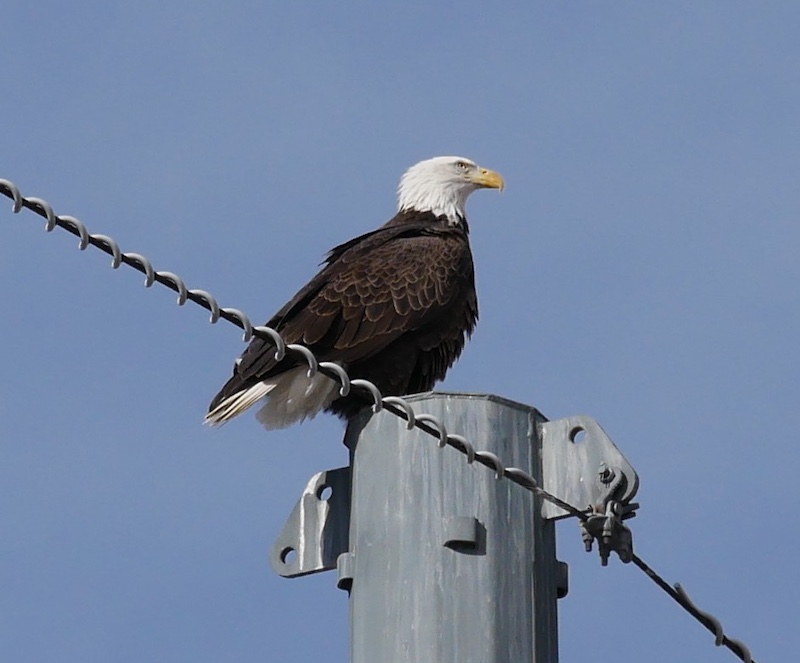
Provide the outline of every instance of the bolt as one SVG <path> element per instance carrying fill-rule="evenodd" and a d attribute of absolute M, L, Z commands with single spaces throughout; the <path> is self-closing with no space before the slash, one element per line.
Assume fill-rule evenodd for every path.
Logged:
<path fill-rule="evenodd" d="M 607 484 L 611 483 L 615 479 L 616 475 L 613 469 L 609 468 L 604 462 L 602 462 L 598 471 L 599 478 L 602 483 Z"/>

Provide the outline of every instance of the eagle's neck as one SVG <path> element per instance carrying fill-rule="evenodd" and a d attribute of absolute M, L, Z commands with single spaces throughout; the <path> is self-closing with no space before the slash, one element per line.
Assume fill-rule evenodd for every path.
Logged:
<path fill-rule="evenodd" d="M 398 212 L 404 212 L 413 210 L 419 212 L 431 212 L 434 216 L 444 218 L 449 226 L 466 226 L 466 214 L 465 210 L 466 200 L 472 190 L 456 183 L 433 181 L 425 177 L 415 177 L 413 171 L 409 171 L 402 179 L 398 191 Z"/>
<path fill-rule="evenodd" d="M 466 230 L 467 224 L 466 217 L 463 211 L 453 206 L 438 206 L 432 205 L 430 206 L 416 205 L 400 206 L 398 212 L 418 212 L 422 213 L 429 212 L 435 217 L 444 221 L 449 226 L 464 227 Z"/>
<path fill-rule="evenodd" d="M 405 209 L 400 209 L 395 216 L 386 223 L 383 227 L 393 227 L 413 225 L 421 229 L 425 229 L 434 231 L 438 228 L 439 231 L 445 230 L 449 233 L 457 233 L 469 236 L 469 225 L 466 216 L 457 216 L 454 222 L 442 214 L 438 214 L 431 210 L 420 210 L 413 208 L 407 208 Z"/>

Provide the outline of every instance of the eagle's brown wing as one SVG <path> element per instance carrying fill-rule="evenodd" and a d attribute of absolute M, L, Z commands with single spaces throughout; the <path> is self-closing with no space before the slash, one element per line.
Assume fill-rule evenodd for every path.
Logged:
<path fill-rule="evenodd" d="M 279 331 L 286 342 L 305 344 L 320 361 L 335 361 L 347 366 L 361 366 L 361 373 L 373 377 L 381 372 L 368 365 L 371 357 L 380 362 L 382 351 L 387 361 L 409 361 L 420 354 L 407 344 L 420 345 L 417 350 L 427 352 L 442 345 L 455 348 L 455 357 L 440 358 L 435 351 L 427 360 L 434 365 L 417 367 L 418 372 L 442 374 L 463 348 L 463 335 L 471 331 L 477 316 L 472 260 L 466 234 L 463 230 L 435 224 L 426 219 L 422 222 L 387 226 L 335 248 L 329 255 L 327 265 L 266 324 Z M 268 341 L 256 337 L 237 363 L 232 377 L 211 403 L 211 410 L 223 399 L 269 377 L 279 374 L 299 364 L 296 357 L 288 356 L 279 362 L 274 359 L 275 347 Z M 384 352 L 391 347 L 405 350 L 402 356 L 388 357 Z M 391 392 L 393 379 L 384 386 Z M 406 366 L 409 376 L 416 367 Z"/>

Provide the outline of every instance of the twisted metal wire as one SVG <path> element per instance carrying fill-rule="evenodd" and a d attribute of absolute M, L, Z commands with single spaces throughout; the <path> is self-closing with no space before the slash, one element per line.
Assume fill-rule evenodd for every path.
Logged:
<path fill-rule="evenodd" d="M 756 663 L 752 657 L 748 647 L 740 641 L 729 637 L 725 634 L 720 621 L 710 613 L 699 609 L 691 600 L 686 592 L 678 582 L 673 587 L 666 581 L 638 556 L 634 554 L 631 561 L 676 602 L 682 607 L 715 636 L 715 645 L 726 647 L 745 663 Z"/>
<path fill-rule="evenodd" d="M 47 201 L 34 197 L 24 197 L 17 186 L 9 180 L 0 179 L 0 193 L 13 200 L 12 212 L 17 213 L 26 208 L 46 219 L 45 229 L 50 232 L 58 226 L 79 238 L 79 249 L 84 250 L 91 245 L 112 256 L 112 269 L 117 269 L 123 263 L 145 275 L 145 287 L 150 287 L 157 282 L 177 293 L 179 307 L 190 301 L 210 311 L 209 323 L 214 324 L 223 319 L 243 330 L 243 340 L 247 342 L 256 336 L 275 344 L 275 359 L 280 360 L 289 352 L 299 356 L 308 366 L 309 378 L 320 372 L 340 383 L 339 395 L 346 397 L 354 386 L 371 397 L 373 411 L 377 413 L 384 409 L 405 420 L 407 429 L 417 428 L 438 439 L 438 447 L 450 446 L 465 455 L 468 464 L 478 463 L 494 471 L 497 481 L 504 478 L 536 494 L 583 521 L 587 519 L 587 514 L 541 488 L 532 476 L 520 468 L 505 466 L 494 453 L 478 450 L 462 436 L 448 433 L 443 422 L 433 415 L 415 412 L 408 400 L 395 396 L 383 396 L 375 383 L 361 379 L 351 379 L 343 368 L 332 362 L 319 362 L 309 348 L 299 344 L 287 344 L 276 330 L 266 326 L 254 326 L 246 315 L 238 309 L 220 306 L 209 292 L 199 289 L 189 289 L 181 278 L 172 272 L 155 270 L 149 260 L 141 254 L 121 251 L 117 242 L 107 235 L 89 233 L 85 225 L 76 217 L 65 215 L 56 215 Z M 726 637 L 719 621 L 712 615 L 697 608 L 680 585 L 671 586 L 635 553 L 632 557 L 632 562 L 683 608 L 715 635 L 715 645 L 727 647 L 745 663 L 755 663 L 747 647 L 742 642 Z"/>
<path fill-rule="evenodd" d="M 214 324 L 223 319 L 243 330 L 243 339 L 246 343 L 255 335 L 274 344 L 276 361 L 282 359 L 289 351 L 307 364 L 309 377 L 322 373 L 340 384 L 339 396 L 347 396 L 353 387 L 363 392 L 371 401 L 373 411 L 377 413 L 384 409 L 405 420 L 409 430 L 416 428 L 438 439 L 438 447 L 450 446 L 466 456 L 468 464 L 478 463 L 492 470 L 497 480 L 505 478 L 563 509 L 573 516 L 585 521 L 587 514 L 541 488 L 531 475 L 520 468 L 505 467 L 501 459 L 491 452 L 478 450 L 462 436 L 448 433 L 444 423 L 434 415 L 415 412 L 409 402 L 398 396 L 384 397 L 374 383 L 361 379 L 351 379 L 344 369 L 332 362 L 319 362 L 311 350 L 301 344 L 287 344 L 276 330 L 266 326 L 254 326 L 246 314 L 235 308 L 221 307 L 213 296 L 205 290 L 188 288 L 183 280 L 172 272 L 155 270 L 149 260 L 141 254 L 122 251 L 116 241 L 106 235 L 90 233 L 83 222 L 72 216 L 56 215 L 49 203 L 41 198 L 23 196 L 17 186 L 9 180 L 0 179 L 0 192 L 13 200 L 12 210 L 16 214 L 25 207 L 47 220 L 45 228 L 49 233 L 58 226 L 79 238 L 79 249 L 84 250 L 90 245 L 111 256 L 113 269 L 125 264 L 145 275 L 145 287 L 150 287 L 156 282 L 178 293 L 178 306 L 190 301 L 210 312 L 210 323 Z"/>

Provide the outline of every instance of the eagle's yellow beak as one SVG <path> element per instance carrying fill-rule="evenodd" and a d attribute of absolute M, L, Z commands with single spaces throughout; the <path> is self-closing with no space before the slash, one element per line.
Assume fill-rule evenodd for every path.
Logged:
<path fill-rule="evenodd" d="M 476 185 L 487 188 L 493 188 L 502 191 L 505 185 L 504 181 L 501 175 L 494 171 L 483 168 L 479 168 L 477 173 L 471 178 Z"/>

